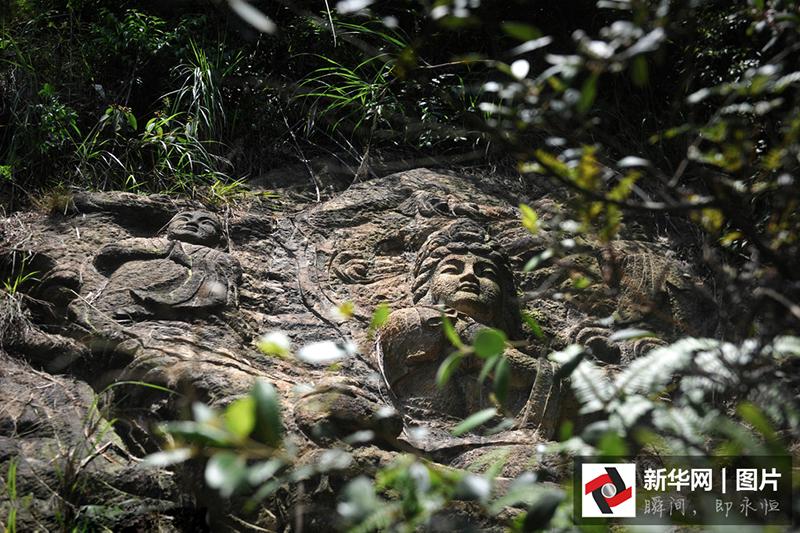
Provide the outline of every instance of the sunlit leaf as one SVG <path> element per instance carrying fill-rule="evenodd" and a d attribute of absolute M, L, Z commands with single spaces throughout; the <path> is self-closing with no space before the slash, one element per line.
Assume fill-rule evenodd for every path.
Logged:
<path fill-rule="evenodd" d="M 632 328 L 631 328 L 613 332 L 608 338 L 609 341 L 614 342 L 625 341 L 658 336 L 653 333 L 644 329 Z"/>
<path fill-rule="evenodd" d="M 387 303 L 382 303 L 375 309 L 369 326 L 367 336 L 371 339 L 375 331 L 383 326 L 387 321 L 391 311 Z"/>
<path fill-rule="evenodd" d="M 491 420 L 497 413 L 496 408 L 489 408 L 480 411 L 470 416 L 455 427 L 452 431 L 452 435 L 459 436 Z"/>
<path fill-rule="evenodd" d="M 126 112 L 126 117 L 129 123 L 129 124 L 134 131 L 137 129 L 137 121 L 133 113 L 128 112 L 127 114 Z"/>
<path fill-rule="evenodd" d="M 538 267 L 540 263 L 549 259 L 554 256 L 554 252 L 552 249 L 548 249 L 530 259 L 525 265 L 523 269 L 524 272 L 528 272 L 534 270 Z"/>
<path fill-rule="evenodd" d="M 333 341 L 320 341 L 304 346 L 297 351 L 297 358 L 305 362 L 315 364 L 322 364 L 333 363 L 349 357 L 355 352 L 355 347 L 351 345 L 342 345 Z"/>
<path fill-rule="evenodd" d="M 573 288 L 580 289 L 586 288 L 591 284 L 591 280 L 584 276 L 580 276 L 573 279 L 572 284 Z"/>
<path fill-rule="evenodd" d="M 163 431 L 174 436 L 179 436 L 194 443 L 203 444 L 207 444 L 220 447 L 231 446 L 231 435 L 226 431 L 218 427 L 213 426 L 207 423 L 199 423 L 191 421 L 178 421 L 168 423 L 161 426 Z"/>
<path fill-rule="evenodd" d="M 342 0 L 336 3 L 336 10 L 341 14 L 347 14 L 357 12 L 362 10 L 368 7 L 372 4 L 374 0 Z"/>
<path fill-rule="evenodd" d="M 270 479 L 284 466 L 284 461 L 274 458 L 269 460 L 258 463 L 249 467 L 247 473 L 247 481 L 253 486 L 258 486 Z"/>
<path fill-rule="evenodd" d="M 447 316 L 443 314 L 442 317 L 442 326 L 445 334 L 452 344 L 458 348 L 462 348 L 463 344 L 459 336 L 456 332 L 450 320 Z"/>
<path fill-rule="evenodd" d="M 354 315 L 355 307 L 354 303 L 349 300 L 337 306 L 334 310 L 334 316 L 340 319 L 347 320 L 351 319 Z"/>
<path fill-rule="evenodd" d="M 257 418 L 255 399 L 251 396 L 246 397 L 233 402 L 226 408 L 225 417 L 225 423 L 229 430 L 236 435 L 243 438 L 249 436 L 255 427 Z"/>
<path fill-rule="evenodd" d="M 502 358 L 502 354 L 498 354 L 485 361 L 478 378 L 479 383 L 482 383 L 494 367 L 495 364 Z"/>
<path fill-rule="evenodd" d="M 491 328 L 488 328 L 478 331 L 473 342 L 473 347 L 477 356 L 486 359 L 502 353 L 505 348 L 505 344 L 507 339 L 505 333 L 499 330 Z"/>
<path fill-rule="evenodd" d="M 512 75 L 519 80 L 524 79 L 527 75 L 530 69 L 530 65 L 528 61 L 523 59 L 521 59 L 513 62 L 510 66 L 510 70 Z"/>
<path fill-rule="evenodd" d="M 449 380 L 452 375 L 455 371 L 464 355 L 460 352 L 455 352 L 447 357 L 438 368 L 436 379 L 438 387 L 443 387 Z"/>
<path fill-rule="evenodd" d="M 234 12 L 249 24 L 259 31 L 265 33 L 274 33 L 277 28 L 273 21 L 263 13 L 244 0 L 228 0 L 229 5 Z"/>
<path fill-rule="evenodd" d="M 459 479 L 454 488 L 456 496 L 461 500 L 471 501 L 487 502 L 491 495 L 491 481 L 486 477 L 472 474 L 468 474 Z"/>
<path fill-rule="evenodd" d="M 516 425 L 517 421 L 512 418 L 505 418 L 502 422 L 486 431 L 487 436 L 493 435 L 499 433 Z"/>
<path fill-rule="evenodd" d="M 725 234 L 720 240 L 720 244 L 724 246 L 729 246 L 743 237 L 742 233 L 738 231 L 733 231 Z"/>
<path fill-rule="evenodd" d="M 192 457 L 193 453 L 191 449 L 187 448 L 175 448 L 175 449 L 158 452 L 148 455 L 139 465 L 142 467 L 166 467 L 183 462 Z"/>
<path fill-rule="evenodd" d="M 578 344 L 573 344 L 561 351 L 553 353 L 548 356 L 549 359 L 561 365 L 553 376 L 554 382 L 568 378 L 583 359 L 586 353 L 584 347 Z"/>
<path fill-rule="evenodd" d="M 535 153 L 536 159 L 549 171 L 563 177 L 568 177 L 571 173 L 570 168 L 556 157 L 546 151 L 538 148 Z"/>
<path fill-rule="evenodd" d="M 521 308 L 520 313 L 523 319 L 526 323 L 534 336 L 540 339 L 544 337 L 544 332 L 537 320 L 529 313 L 525 310 Z"/>
<path fill-rule="evenodd" d="M 529 230 L 532 234 L 536 234 L 538 232 L 540 224 L 538 216 L 536 212 L 532 208 L 525 204 L 519 204 L 519 207 L 522 213 L 522 221 L 525 228 Z"/>
<path fill-rule="evenodd" d="M 193 417 L 196 422 L 208 422 L 215 421 L 218 417 L 217 413 L 211 408 L 201 402 L 194 402 L 192 405 L 192 411 Z"/>
<path fill-rule="evenodd" d="M 218 452 L 212 456 L 209 460 L 205 470 L 205 480 L 209 487 L 219 490 L 220 494 L 224 498 L 228 498 L 238 489 L 246 484 L 246 480 L 247 470 L 244 458 L 232 452 Z"/>
<path fill-rule="evenodd" d="M 288 336 L 282 332 L 272 332 L 262 335 L 256 342 L 256 347 L 263 353 L 270 355 L 276 355 L 283 358 L 289 355 L 291 347 L 291 342 Z"/>
<path fill-rule="evenodd" d="M 646 159 L 640 157 L 632 156 L 626 156 L 617 162 L 617 166 L 621 168 L 636 167 L 647 167 L 651 165 L 650 161 Z"/>

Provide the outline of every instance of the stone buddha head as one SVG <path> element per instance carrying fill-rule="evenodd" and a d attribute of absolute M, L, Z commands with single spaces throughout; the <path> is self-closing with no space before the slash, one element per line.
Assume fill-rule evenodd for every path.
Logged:
<path fill-rule="evenodd" d="M 413 298 L 415 304 L 430 305 L 442 304 L 488 326 L 503 328 L 513 328 L 517 321 L 516 305 L 512 304 L 515 294 L 515 283 L 506 254 L 489 236 L 485 230 L 470 220 L 462 220 L 430 235 L 422 247 L 414 267 Z"/>
<path fill-rule="evenodd" d="M 224 247 L 224 241 L 222 227 L 220 221 L 214 214 L 203 211 L 188 211 L 177 214 L 167 225 L 166 228 L 168 239 L 214 248 L 217 247 Z"/>

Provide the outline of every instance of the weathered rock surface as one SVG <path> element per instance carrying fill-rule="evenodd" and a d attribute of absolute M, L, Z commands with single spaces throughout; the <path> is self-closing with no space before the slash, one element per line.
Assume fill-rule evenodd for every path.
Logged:
<path fill-rule="evenodd" d="M 279 217 L 263 202 L 211 215 L 203 205 L 162 196 L 79 193 L 68 215 L 20 214 L 6 220 L 1 252 L 13 276 L 25 257 L 25 270 L 39 272 L 25 293 L 3 301 L 0 360 L 0 462 L 3 473 L 12 459 L 18 462 L 18 495 L 34 495 L 17 521 L 31 531 L 58 526 L 57 509 L 68 509 L 74 519 L 104 504 L 120 510 L 115 516 L 96 519 L 113 530 L 192 530 L 210 520 L 217 530 L 287 530 L 296 518 L 291 509 L 297 494 L 288 490 L 280 504 L 248 517 L 234 517 L 236 509 L 213 503 L 213 494 L 203 488 L 201 471 L 170 472 L 137 468 L 137 461 L 161 445 L 151 432 L 155 422 L 181 418 L 188 397 L 219 408 L 246 394 L 257 377 L 271 381 L 281 394 L 284 424 L 297 436 L 306 462 L 353 431 L 374 430 L 375 441 L 353 451 L 360 471 L 372 472 L 402 451 L 416 450 L 444 464 L 463 468 L 502 444 L 514 455 L 505 475 L 515 475 L 529 467 L 532 443 L 551 438 L 564 417 L 576 417 L 567 388 L 551 381 L 555 369 L 545 354 L 577 341 L 590 347 L 595 358 L 611 366 L 624 364 L 650 347 L 646 341 L 611 343 L 607 337 L 616 329 L 636 326 L 658 331 L 666 341 L 683 333 L 710 334 L 714 316 L 698 296 L 690 267 L 673 258 L 668 244 L 625 238 L 605 246 L 576 237 L 568 260 L 524 274 L 523 266 L 553 242 L 570 236 L 544 230 L 532 236 L 519 222 L 518 203 L 532 204 L 546 220 L 564 215 L 550 199 L 530 197 L 516 184 L 418 169 L 359 184 L 318 205 L 299 205 Z M 481 362 L 466 360 L 445 390 L 434 387 L 436 369 L 451 350 L 440 328 L 443 311 L 466 342 L 484 327 L 501 327 L 519 347 L 507 354 L 515 372 L 507 407 L 522 424 L 493 436 L 453 437 L 449 430 L 463 417 L 489 405 L 490 386 L 477 382 Z M 285 331 L 296 347 L 319 341 L 354 342 L 359 353 L 334 367 L 263 355 L 254 342 L 268 331 Z M 344 480 L 331 478 L 307 493 L 317 504 L 306 509 L 308 522 L 323 531 Z M 374 309 L 383 302 L 393 310 L 388 322 L 375 339 L 366 332 Z M 538 339 L 518 318 L 519 305 L 538 320 L 546 336 Z M 593 276 L 597 282 L 574 297 L 568 291 L 577 275 Z M 66 470 L 78 481 L 67 502 L 57 496 Z M 109 385 L 125 381 L 159 385 L 179 395 L 140 385 L 116 385 L 96 399 Z M 348 321 L 334 310 L 347 301 L 353 302 L 353 317 Z M 520 302 L 522 291 L 542 296 Z M 603 319 L 614 314 L 619 318 L 613 325 Z"/>

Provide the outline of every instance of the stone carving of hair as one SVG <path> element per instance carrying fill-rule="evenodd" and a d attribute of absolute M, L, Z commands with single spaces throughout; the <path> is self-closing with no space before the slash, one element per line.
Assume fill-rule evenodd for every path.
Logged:
<path fill-rule="evenodd" d="M 507 254 L 489 235 L 482 227 L 473 221 L 467 219 L 457 221 L 430 235 L 421 248 L 413 268 L 412 299 L 415 304 L 434 305 L 430 292 L 433 275 L 439 263 L 448 256 L 472 254 L 487 259 L 497 266 L 500 274 L 503 294 L 503 304 L 502 323 L 496 326 L 507 329 L 510 334 L 519 324 L 519 314 L 516 304 L 516 285 Z"/>

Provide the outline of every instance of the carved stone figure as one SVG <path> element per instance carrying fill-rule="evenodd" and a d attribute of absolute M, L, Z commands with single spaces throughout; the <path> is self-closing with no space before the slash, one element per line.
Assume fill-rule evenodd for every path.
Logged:
<path fill-rule="evenodd" d="M 467 357 L 445 387 L 439 387 L 436 382 L 437 371 L 442 362 L 453 349 L 442 328 L 443 315 L 448 317 L 463 342 L 471 343 L 480 329 L 491 327 L 501 329 L 513 336 L 519 328 L 518 307 L 515 303 L 516 285 L 505 253 L 480 226 L 470 220 L 460 220 L 429 236 L 419 253 L 413 270 L 412 299 L 416 306 L 392 312 L 382 331 L 379 346 L 378 363 L 390 389 L 397 399 L 401 409 L 414 419 L 438 418 L 453 421 L 463 418 L 480 409 L 490 406 L 491 380 L 479 381 L 478 376 L 484 361 L 476 357 Z M 546 419 L 554 419 L 558 396 L 551 389 L 552 363 L 508 347 L 505 354 L 513 369 L 507 408 L 528 426 L 536 427 Z"/>
<path fill-rule="evenodd" d="M 103 247 L 94 260 L 94 266 L 110 280 L 98 305 L 116 319 L 139 319 L 151 317 L 177 318 L 183 312 L 188 312 L 195 316 L 237 304 L 237 285 L 241 278 L 241 268 L 238 261 L 223 250 L 227 247 L 220 223 L 215 215 L 202 211 L 190 211 L 178 214 L 166 226 L 166 237 L 129 239 Z"/>

